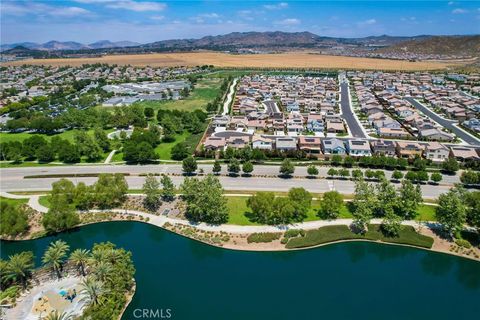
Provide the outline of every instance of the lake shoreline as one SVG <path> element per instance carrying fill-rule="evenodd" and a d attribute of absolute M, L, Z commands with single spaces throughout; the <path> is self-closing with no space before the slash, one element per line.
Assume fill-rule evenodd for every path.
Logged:
<path fill-rule="evenodd" d="M 186 225 L 170 225 L 168 222 L 161 225 L 150 220 L 130 213 L 126 217 L 117 213 L 114 218 L 84 223 L 58 233 L 50 234 L 45 233 L 35 237 L 27 237 L 11 239 L 0 238 L 3 241 L 19 242 L 33 240 L 53 235 L 57 235 L 66 232 L 70 232 L 88 225 L 110 222 L 139 222 L 149 224 L 192 240 L 197 241 L 215 247 L 234 251 L 261 252 L 281 252 L 305 250 L 312 249 L 338 243 L 347 242 L 370 242 L 382 244 L 393 245 L 415 248 L 465 258 L 471 260 L 480 262 L 479 258 L 449 250 L 451 246 L 456 246 L 455 243 L 442 239 L 428 228 L 422 228 L 418 233 L 432 237 L 434 241 L 431 248 L 422 247 L 408 244 L 396 243 L 386 241 L 365 239 L 347 239 L 335 240 L 328 242 L 301 248 L 287 248 L 278 240 L 266 243 L 247 243 L 246 238 L 255 232 L 239 234 L 229 234 L 230 239 L 222 243 L 216 243 L 196 238 L 191 235 L 183 233 L 176 229 L 177 226 L 186 227 Z M 480 248 L 472 247 L 474 251 L 480 254 Z M 189 224 L 189 228 L 193 228 L 197 231 L 202 231 Z"/>

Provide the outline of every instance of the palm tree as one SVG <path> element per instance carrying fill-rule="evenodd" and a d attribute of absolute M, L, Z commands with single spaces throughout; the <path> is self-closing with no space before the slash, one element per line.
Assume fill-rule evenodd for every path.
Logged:
<path fill-rule="evenodd" d="M 69 260 L 75 264 L 80 271 L 83 277 L 84 275 L 85 277 L 85 266 L 88 261 L 90 258 L 90 251 L 85 249 L 75 249 L 71 254 Z"/>
<path fill-rule="evenodd" d="M 96 305 L 102 303 L 100 296 L 106 292 L 102 282 L 98 281 L 91 277 L 88 277 L 82 281 L 81 286 L 83 287 L 80 293 L 82 297 L 79 301 L 84 301 L 88 304 Z"/>
<path fill-rule="evenodd" d="M 112 266 L 109 262 L 101 261 L 95 265 L 94 270 L 95 278 L 103 282 L 106 282 L 110 277 L 110 275 L 112 271 Z"/>
<path fill-rule="evenodd" d="M 46 318 L 43 319 L 46 320 L 68 320 L 72 319 L 72 315 L 69 314 L 64 312 L 60 313 L 56 310 L 55 311 L 48 314 Z"/>
<path fill-rule="evenodd" d="M 5 268 L 5 274 L 1 275 L 5 277 L 5 279 L 10 280 L 21 283 L 22 287 L 26 288 L 28 278 L 30 277 L 34 268 L 33 256 L 33 252 L 24 252 L 10 256 Z"/>
<path fill-rule="evenodd" d="M 63 263 L 67 255 L 69 248 L 66 242 L 61 240 L 57 240 L 57 241 L 50 244 L 44 255 L 42 259 L 43 264 L 47 266 L 51 266 L 56 273 L 58 278 L 61 278 L 61 274 L 60 272 L 62 268 Z"/>

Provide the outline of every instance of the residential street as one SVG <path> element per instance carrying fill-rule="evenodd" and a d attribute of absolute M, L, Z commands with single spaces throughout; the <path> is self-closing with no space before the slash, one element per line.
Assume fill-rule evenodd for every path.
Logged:
<path fill-rule="evenodd" d="M 61 174 L 112 173 L 129 173 L 126 179 L 131 189 L 141 189 L 145 178 L 139 174 L 154 173 L 160 174 L 165 173 L 171 175 L 173 182 L 178 186 L 183 180 L 181 164 L 163 164 L 161 165 L 130 165 L 74 166 L 11 168 L 0 169 L 1 182 L 0 191 L 45 191 L 51 189 L 51 184 L 61 178 L 40 178 L 24 179 L 24 176 Z M 352 194 L 354 190 L 354 182 L 349 180 L 307 179 L 307 167 L 296 167 L 294 179 L 283 179 L 277 177 L 279 170 L 279 166 L 255 165 L 253 174 L 264 177 L 230 177 L 222 175 L 219 179 L 226 190 L 251 191 L 287 191 L 293 187 L 303 187 L 311 192 L 320 193 L 334 189 L 346 194 Z M 437 198 L 439 194 L 447 191 L 455 183 L 459 182 L 459 176 L 444 176 L 441 186 L 422 185 L 423 194 L 425 198 Z M 82 181 L 88 184 L 94 183 L 98 178 L 94 177 L 85 177 L 73 178 L 67 178 L 77 183 Z M 319 177 L 326 177 L 329 167 L 319 167 Z M 212 165 L 199 165 L 199 170 L 203 169 L 205 173 L 211 173 Z M 226 174 L 226 165 L 222 165 L 222 173 Z M 390 177 L 392 171 L 385 171 L 386 177 Z"/>
<path fill-rule="evenodd" d="M 350 104 L 349 95 L 348 83 L 343 81 L 340 85 L 341 89 L 341 99 L 340 103 L 341 107 L 342 115 L 346 122 L 353 137 L 356 138 L 361 138 L 365 139 L 368 138 L 364 133 L 362 129 L 361 125 L 355 116 L 353 112 L 352 108 Z"/>
<path fill-rule="evenodd" d="M 450 130 L 461 139 L 467 143 L 471 145 L 480 146 L 480 140 L 472 135 L 460 129 L 454 125 L 458 122 L 454 120 L 448 120 L 443 118 L 413 98 L 411 97 L 406 97 L 405 100 L 412 104 L 416 108 L 435 121 L 444 127 Z"/>

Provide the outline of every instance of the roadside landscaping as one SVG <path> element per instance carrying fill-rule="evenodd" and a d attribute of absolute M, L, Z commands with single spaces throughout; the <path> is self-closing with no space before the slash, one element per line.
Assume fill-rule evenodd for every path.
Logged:
<path fill-rule="evenodd" d="M 368 225 L 368 230 L 363 234 L 359 234 L 352 232 L 348 226 L 342 225 L 336 226 L 327 226 L 314 230 L 305 231 L 305 236 L 300 236 L 289 239 L 286 245 L 287 249 L 302 248 L 309 247 L 331 242 L 345 240 L 355 240 L 353 239 L 378 241 L 410 245 L 426 248 L 431 248 L 433 244 L 433 238 L 426 236 L 417 233 L 413 227 L 409 226 L 403 226 L 397 237 L 387 237 L 382 233 L 380 225 Z"/>

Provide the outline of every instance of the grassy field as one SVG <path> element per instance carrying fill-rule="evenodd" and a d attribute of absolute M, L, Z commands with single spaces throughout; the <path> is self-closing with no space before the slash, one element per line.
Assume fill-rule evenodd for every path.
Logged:
<path fill-rule="evenodd" d="M 341 240 L 360 239 L 380 241 L 418 246 L 418 247 L 431 248 L 433 242 L 433 238 L 418 234 L 412 226 L 404 226 L 400 232 L 398 237 L 385 237 L 380 229 L 380 225 L 369 225 L 368 230 L 364 235 L 353 233 L 348 226 L 342 225 L 338 226 L 328 226 L 313 230 L 307 231 L 305 237 L 298 237 L 290 239 L 286 245 L 287 248 L 303 248 Z"/>
<path fill-rule="evenodd" d="M 167 160 L 171 159 L 171 151 L 173 147 L 177 144 L 181 142 L 183 142 L 192 134 L 187 131 L 185 131 L 181 134 L 179 134 L 175 135 L 175 141 L 166 143 L 164 142 L 160 143 L 155 149 L 155 152 L 159 155 L 161 160 Z"/>
<path fill-rule="evenodd" d="M 39 135 L 43 137 L 48 140 L 55 136 L 69 141 L 72 142 L 74 141 L 74 136 L 76 132 L 81 131 L 79 130 L 70 130 L 56 134 L 51 135 L 35 133 L 28 133 L 24 132 L 18 133 L 9 133 L 1 132 L 0 135 L 0 141 L 2 142 L 19 141 L 21 142 L 26 139 L 34 135 Z M 92 129 L 87 131 L 87 134 L 93 137 L 94 130 Z"/>
<path fill-rule="evenodd" d="M 38 65 L 65 66 L 65 65 L 78 66 L 85 64 L 103 63 L 108 64 L 143 66 L 186 66 L 213 65 L 217 67 L 292 68 L 359 69 L 394 70 L 428 70 L 443 69 L 453 65 L 462 65 L 466 63 L 446 62 L 427 62 L 421 61 L 415 62 L 396 60 L 334 56 L 315 54 L 307 52 L 294 52 L 275 54 L 256 54 L 252 55 L 230 54 L 218 52 L 187 52 L 185 53 L 163 53 L 128 55 L 109 55 L 100 57 L 88 58 L 53 59 L 30 59 L 5 63 L 5 65 L 21 65 L 25 64 Z"/>
<path fill-rule="evenodd" d="M 179 100 L 157 101 L 145 101 L 137 103 L 145 107 L 150 107 L 156 110 L 159 109 L 164 109 L 186 111 L 192 111 L 196 109 L 205 110 L 207 103 L 213 101 L 220 91 L 221 79 L 217 78 L 207 78 L 205 79 L 200 79 L 195 86 L 195 88 L 187 98 Z"/>
<path fill-rule="evenodd" d="M 28 199 L 12 199 L 8 198 L 0 197 L 0 203 L 6 203 L 13 206 L 18 206 L 22 204 L 26 204 L 28 201 Z"/>
<path fill-rule="evenodd" d="M 48 195 L 43 195 L 45 196 L 40 196 L 39 199 L 39 203 L 43 206 L 47 207 L 48 209 L 50 206 L 50 196 Z"/>
<path fill-rule="evenodd" d="M 249 220 L 250 211 L 246 204 L 248 197 L 228 196 L 227 199 L 227 205 L 229 209 L 229 218 L 228 223 L 238 225 L 257 225 L 259 224 Z M 418 215 L 415 220 L 428 221 L 435 221 L 435 206 L 421 204 L 418 209 Z M 305 221 L 312 221 L 319 220 L 321 219 L 316 215 L 320 207 L 320 200 L 313 200 L 311 208 L 307 214 Z M 339 216 L 340 219 L 348 219 L 353 217 L 350 207 L 347 202 L 341 208 Z"/>

